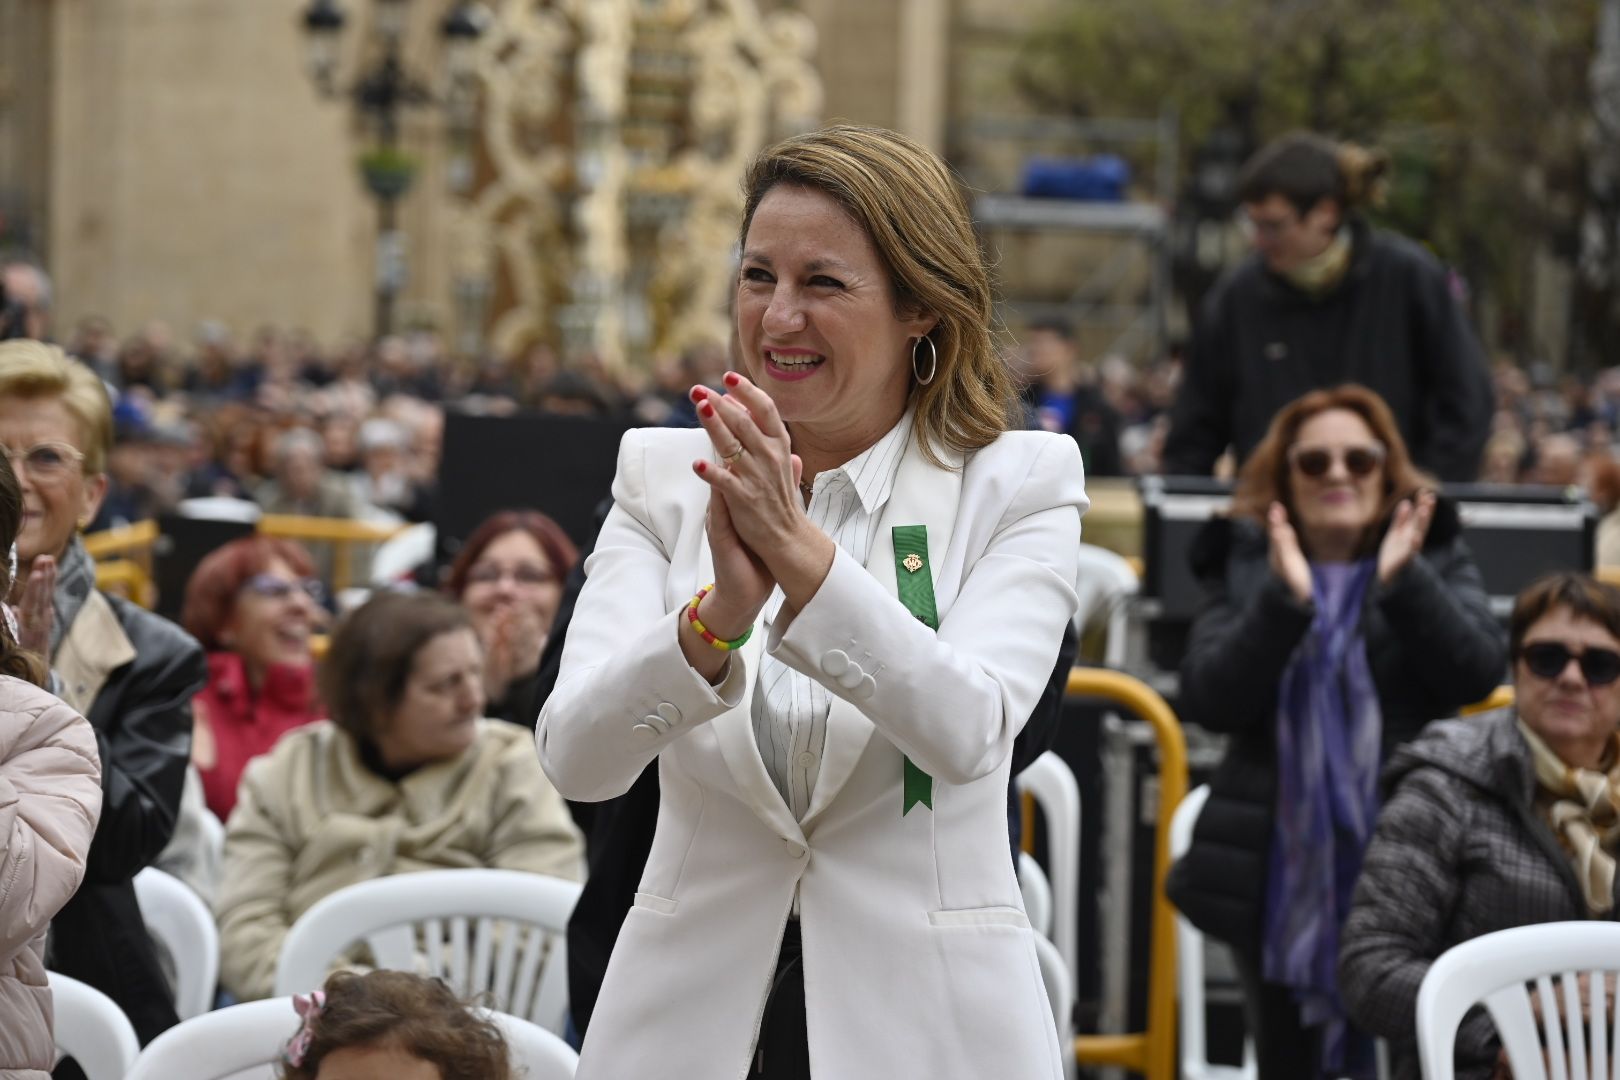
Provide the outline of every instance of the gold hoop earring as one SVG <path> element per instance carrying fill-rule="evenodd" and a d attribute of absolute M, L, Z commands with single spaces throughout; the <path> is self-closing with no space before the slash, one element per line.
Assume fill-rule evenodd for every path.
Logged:
<path fill-rule="evenodd" d="M 923 335 L 914 341 L 911 358 L 914 375 L 919 385 L 927 385 L 932 382 L 937 372 L 937 349 L 929 336 Z M 919 345 L 923 342 L 927 342 L 930 350 L 930 357 L 926 378 L 923 374 L 919 360 Z"/>

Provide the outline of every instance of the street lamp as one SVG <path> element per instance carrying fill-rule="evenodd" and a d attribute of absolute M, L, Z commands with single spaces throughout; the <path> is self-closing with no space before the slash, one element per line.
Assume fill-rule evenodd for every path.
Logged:
<path fill-rule="evenodd" d="M 375 331 L 379 336 L 392 332 L 395 304 L 405 278 L 404 238 L 397 223 L 397 201 L 411 188 L 417 163 L 399 147 L 401 115 L 406 108 L 437 106 L 446 109 L 452 130 L 459 138 L 471 131 L 476 113 L 476 44 L 490 21 L 487 11 L 475 0 L 456 0 L 438 27 L 445 46 L 448 90 L 437 96 L 405 66 L 404 41 L 409 23 L 410 0 L 372 0 L 370 25 L 373 61 L 363 67 L 349 87 L 341 87 L 338 72 L 341 39 L 347 18 L 338 0 L 310 0 L 301 19 L 308 49 L 307 62 L 312 81 L 324 98 L 347 97 L 373 132 L 374 144 L 361 156 L 360 167 L 365 185 L 378 204 Z"/>

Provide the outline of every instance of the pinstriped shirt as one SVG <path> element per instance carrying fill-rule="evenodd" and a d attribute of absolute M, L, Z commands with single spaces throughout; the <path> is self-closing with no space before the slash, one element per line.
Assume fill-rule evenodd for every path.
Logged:
<path fill-rule="evenodd" d="M 831 695 L 820 683 L 764 653 L 761 658 L 751 710 L 754 733 L 766 769 L 796 819 L 802 819 L 808 810 L 824 751 Z M 859 564 L 867 562 L 882 510 L 889 500 L 910 430 L 913 415 L 908 410 L 899 423 L 870 448 L 839 467 L 816 475 L 806 512 L 808 517 Z M 767 602 L 764 613 L 767 625 L 774 621 L 786 598 L 778 587 Z"/>

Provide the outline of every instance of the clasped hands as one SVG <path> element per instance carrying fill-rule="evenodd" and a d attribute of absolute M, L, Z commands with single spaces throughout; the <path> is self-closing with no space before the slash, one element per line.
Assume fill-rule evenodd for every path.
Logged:
<path fill-rule="evenodd" d="M 699 612 L 702 623 L 716 636 L 728 640 L 741 636 L 755 621 L 774 588 L 780 585 L 789 604 L 799 609 L 816 593 L 836 554 L 834 542 L 807 518 L 799 489 L 804 464 L 792 451 L 789 434 L 770 396 L 743 376 L 732 371 L 724 377 L 728 391 L 722 395 L 700 385 L 691 390 L 699 420 L 714 447 L 714 458 L 693 461 L 694 472 L 710 486 L 706 530 L 714 564 L 715 588 L 703 599 Z"/>
<path fill-rule="evenodd" d="M 1387 585 L 1421 552 L 1435 511 L 1436 497 L 1432 491 L 1422 491 L 1414 497 L 1403 500 L 1397 507 L 1390 525 L 1381 542 L 1377 556 L 1376 571 L 1379 585 Z M 1313 595 L 1312 577 L 1309 563 L 1302 549 L 1296 532 L 1282 504 L 1274 502 L 1268 510 L 1269 559 L 1272 570 L 1302 603 L 1311 602 Z"/>

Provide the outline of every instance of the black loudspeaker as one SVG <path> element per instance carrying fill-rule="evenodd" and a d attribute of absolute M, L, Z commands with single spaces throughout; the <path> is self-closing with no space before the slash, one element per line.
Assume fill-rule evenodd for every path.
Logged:
<path fill-rule="evenodd" d="M 536 509 L 550 516 L 582 547 L 595 542 L 595 506 L 610 494 L 619 442 L 627 426 L 621 420 L 536 414 L 507 417 L 449 415 L 446 419 L 437 505 L 438 556 L 442 563 L 452 559 L 467 536 L 489 515 L 505 509 Z"/>
<path fill-rule="evenodd" d="M 200 561 L 211 552 L 231 541 L 255 534 L 255 525 L 250 522 L 193 518 L 171 513 L 158 517 L 160 535 L 154 546 L 154 581 L 157 591 L 157 613 L 174 621 L 179 620 L 188 580 Z"/>

